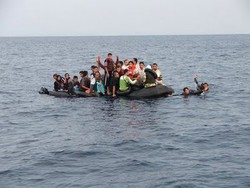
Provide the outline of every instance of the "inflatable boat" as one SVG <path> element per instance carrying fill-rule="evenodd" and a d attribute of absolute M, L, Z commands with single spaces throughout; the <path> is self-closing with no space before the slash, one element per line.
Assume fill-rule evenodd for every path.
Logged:
<path fill-rule="evenodd" d="M 163 97 L 174 94 L 174 90 L 170 87 L 163 85 L 156 85 L 156 86 L 145 88 L 135 90 L 131 89 L 129 91 L 123 92 L 119 91 L 117 92 L 117 96 L 123 97 L 134 98 L 152 98 Z M 88 94 L 84 92 L 77 91 L 75 96 L 67 93 L 68 92 L 61 91 L 55 92 L 57 91 L 49 91 L 45 88 L 40 88 L 42 89 L 38 92 L 41 94 L 46 94 L 51 96 L 68 98 L 77 97 L 98 97 L 99 95 L 92 94 Z"/>

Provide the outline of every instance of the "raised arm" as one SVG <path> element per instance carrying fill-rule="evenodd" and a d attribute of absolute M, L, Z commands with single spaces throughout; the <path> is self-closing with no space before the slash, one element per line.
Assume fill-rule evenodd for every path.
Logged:
<path fill-rule="evenodd" d="M 105 67 L 101 62 L 100 56 L 97 56 L 96 61 L 96 62 L 98 66 L 98 71 L 100 68 L 100 67 L 105 70 Z"/>

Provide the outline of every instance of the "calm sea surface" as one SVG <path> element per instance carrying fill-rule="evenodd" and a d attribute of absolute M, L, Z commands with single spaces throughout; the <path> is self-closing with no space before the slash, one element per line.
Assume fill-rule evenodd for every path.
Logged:
<path fill-rule="evenodd" d="M 179 36 L 139 37 L 83 37 L 17 38 L 0 38 L 0 71 L 1 75 L 0 106 L 0 187 L 112 187 L 132 187 L 209 188 L 214 187 L 233 188 L 250 187 L 250 41 L 250 35 L 229 35 L 225 36 Z M 137 57 L 147 64 L 157 62 L 163 74 L 165 83 L 173 87 L 178 94 L 185 85 L 194 88 L 193 75 L 199 74 L 201 83 L 207 81 L 210 85 L 210 90 L 205 96 L 184 98 L 179 96 L 146 100 L 137 100 L 102 98 L 82 98 L 70 99 L 58 98 L 37 94 L 40 87 L 53 88 L 52 74 L 69 72 L 71 76 L 78 75 L 79 70 L 89 70 L 90 65 L 95 64 L 95 57 L 100 54 L 103 60 L 108 52 L 119 54 L 121 59 Z"/>

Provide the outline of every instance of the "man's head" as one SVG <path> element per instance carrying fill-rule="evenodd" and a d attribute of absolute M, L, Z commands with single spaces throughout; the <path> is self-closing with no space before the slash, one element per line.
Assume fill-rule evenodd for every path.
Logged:
<path fill-rule="evenodd" d="M 83 74 L 84 71 L 80 71 L 79 74 L 82 79 L 84 77 Z"/>
<path fill-rule="evenodd" d="M 74 76 L 73 79 L 74 82 L 77 82 L 78 80 L 78 76 Z"/>
<path fill-rule="evenodd" d="M 152 68 L 155 72 L 158 68 L 158 67 L 157 63 L 153 63 Z"/>
<path fill-rule="evenodd" d="M 202 91 L 208 91 L 209 90 L 209 86 L 208 83 L 202 83 L 201 86 Z"/>
<path fill-rule="evenodd" d="M 112 53 L 108 53 L 108 59 L 112 59 Z"/>
<path fill-rule="evenodd" d="M 145 66 L 144 62 L 140 62 L 139 65 L 140 69 L 144 69 L 145 67 Z"/>
<path fill-rule="evenodd" d="M 116 70 L 115 72 L 114 70 L 113 75 L 115 78 L 119 78 L 119 74 Z"/>
<path fill-rule="evenodd" d="M 188 87 L 184 87 L 186 88 L 183 88 L 183 94 L 188 95 L 190 94 L 190 91 Z"/>
<path fill-rule="evenodd" d="M 126 58 L 124 61 L 124 65 L 127 66 L 128 66 L 129 62 Z"/>
<path fill-rule="evenodd" d="M 123 61 L 119 61 L 117 64 L 117 66 L 118 66 L 122 67 L 123 65 Z"/>
<path fill-rule="evenodd" d="M 57 81 L 61 81 L 62 79 L 63 78 L 59 75 L 57 75 Z"/>

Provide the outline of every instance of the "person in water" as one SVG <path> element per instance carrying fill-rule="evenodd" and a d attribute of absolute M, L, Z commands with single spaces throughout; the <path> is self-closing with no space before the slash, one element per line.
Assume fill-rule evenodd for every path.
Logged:
<path fill-rule="evenodd" d="M 194 83 L 195 81 L 197 91 L 207 92 L 209 89 L 209 87 L 208 83 L 204 82 L 206 83 L 199 84 L 198 81 L 198 76 L 196 75 L 194 79 Z"/>
<path fill-rule="evenodd" d="M 187 87 L 184 87 L 183 89 L 183 93 L 181 95 L 187 96 L 192 95 L 199 95 L 203 92 L 201 91 L 195 90 L 191 90 Z"/>
<path fill-rule="evenodd" d="M 110 90 L 112 91 L 112 96 L 115 97 L 117 92 L 119 89 L 119 82 L 120 76 L 118 72 L 119 71 L 114 71 L 113 73 L 113 77 L 111 79 L 110 88 L 111 86 Z"/>
<path fill-rule="evenodd" d="M 79 73 L 80 77 L 81 77 L 79 90 L 87 93 L 90 93 L 90 78 L 88 76 L 88 72 L 86 71 L 80 71 Z"/>
<path fill-rule="evenodd" d="M 129 76 L 130 73 L 128 69 L 125 69 L 124 71 L 124 75 L 120 77 L 119 86 L 119 90 L 123 92 L 127 91 L 131 88 L 129 87 L 131 83 L 133 86 L 137 81 L 138 77 L 135 78 L 135 80 L 131 80 L 131 78 Z"/>

